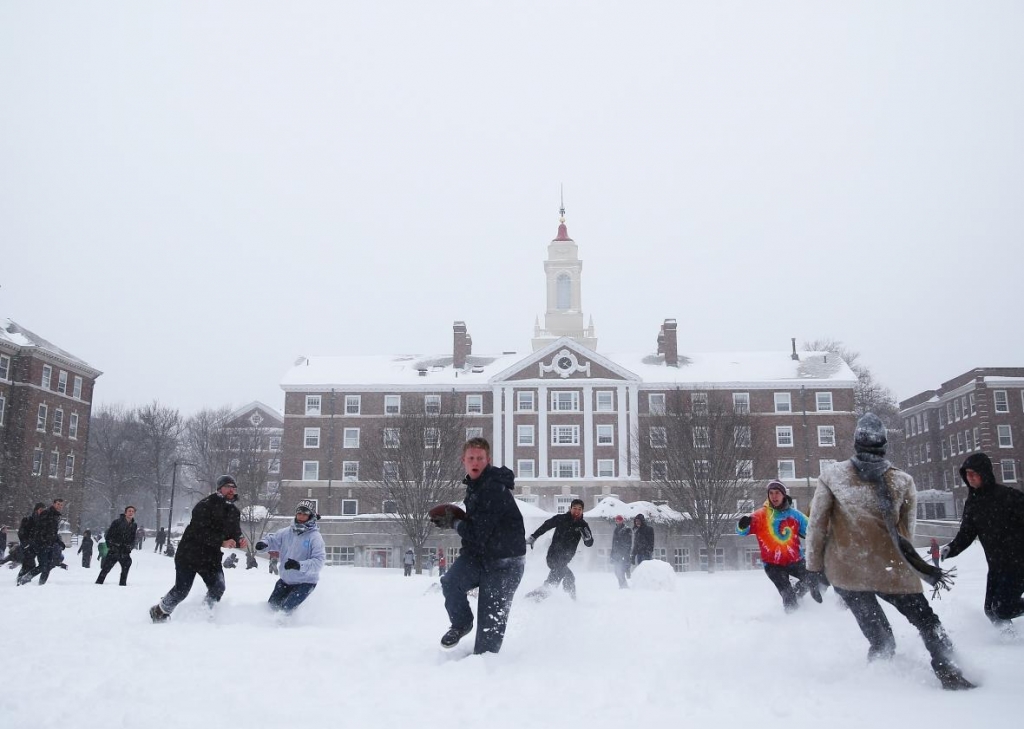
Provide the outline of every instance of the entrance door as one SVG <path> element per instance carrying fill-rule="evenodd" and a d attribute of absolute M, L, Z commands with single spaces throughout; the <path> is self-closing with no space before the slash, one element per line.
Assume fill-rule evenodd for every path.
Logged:
<path fill-rule="evenodd" d="M 365 550 L 368 567 L 377 568 L 391 568 L 391 548 L 376 548 L 370 547 Z"/>

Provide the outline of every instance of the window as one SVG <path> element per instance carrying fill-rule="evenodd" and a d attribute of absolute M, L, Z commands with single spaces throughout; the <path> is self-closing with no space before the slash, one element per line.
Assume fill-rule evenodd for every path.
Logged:
<path fill-rule="evenodd" d="M 694 415 L 708 415 L 708 394 L 703 392 L 698 392 L 696 393 L 691 393 L 691 410 Z"/>
<path fill-rule="evenodd" d="M 750 400 L 749 393 L 744 392 L 732 393 L 734 414 L 750 414 Z"/>
<path fill-rule="evenodd" d="M 6 355 L 0 355 L 0 380 L 6 380 L 10 379 L 10 357 Z"/>
<path fill-rule="evenodd" d="M 394 514 L 398 513 L 398 505 L 396 501 L 392 500 L 382 500 L 381 512 L 385 514 Z"/>
<path fill-rule="evenodd" d="M 360 448 L 360 428 L 343 428 L 343 448 Z"/>
<path fill-rule="evenodd" d="M 793 430 L 792 426 L 776 426 L 776 438 L 777 446 L 782 447 L 793 447 Z"/>
<path fill-rule="evenodd" d="M 1012 448 L 1013 446 L 1012 434 L 1010 425 L 997 425 L 998 446 L 1001 448 Z"/>
<path fill-rule="evenodd" d="M 791 403 L 791 394 L 788 392 L 775 392 L 774 397 L 775 413 L 788 413 L 792 412 Z"/>
<path fill-rule="evenodd" d="M 964 447 L 963 432 L 957 432 L 956 437 L 957 453 L 964 453 Z"/>
<path fill-rule="evenodd" d="M 816 402 L 816 410 L 819 412 L 833 412 L 833 400 L 831 392 L 817 392 L 815 396 Z"/>
<path fill-rule="evenodd" d="M 795 471 L 795 460 L 778 460 L 778 473 L 777 477 L 781 480 L 793 480 L 796 478 Z"/>
<path fill-rule="evenodd" d="M 67 390 L 68 373 L 64 370 L 60 370 L 58 376 L 58 384 L 57 391 L 62 394 L 66 394 Z"/>
<path fill-rule="evenodd" d="M 382 478 L 386 481 L 394 481 L 399 480 L 399 463 L 396 461 L 384 461 L 382 465 Z"/>
<path fill-rule="evenodd" d="M 736 460 L 736 477 L 739 479 L 753 479 L 753 461 L 749 459 Z"/>
<path fill-rule="evenodd" d="M 674 548 L 673 553 L 673 568 L 675 572 L 685 572 L 689 570 L 690 562 L 690 558 L 689 549 L 683 548 Z"/>
<path fill-rule="evenodd" d="M 723 567 L 725 563 L 724 548 L 716 548 L 714 554 L 714 564 L 716 568 Z M 705 571 L 709 569 L 708 552 L 706 548 L 699 548 L 700 569 Z"/>
<path fill-rule="evenodd" d="M 345 415 L 359 415 L 361 412 L 361 395 L 345 395 Z"/>
<path fill-rule="evenodd" d="M 667 445 L 667 436 L 665 427 L 650 427 L 649 439 L 651 448 L 665 448 Z"/>
<path fill-rule="evenodd" d="M 580 427 L 577 425 L 553 425 L 551 428 L 551 445 L 579 445 L 580 441 Z"/>
<path fill-rule="evenodd" d="M 358 515 L 358 500 L 354 499 L 343 499 L 341 513 L 344 516 L 353 516 Z"/>
<path fill-rule="evenodd" d="M 39 447 L 33 450 L 33 458 L 32 475 L 36 476 L 41 475 L 42 471 L 43 451 Z"/>
<path fill-rule="evenodd" d="M 830 467 L 836 463 L 836 459 L 819 459 L 819 476 L 825 473 Z"/>
<path fill-rule="evenodd" d="M 969 452 L 974 449 L 973 448 L 971 440 L 971 431 L 972 430 L 968 429 L 964 431 L 964 435 L 966 447 L 966 451 Z"/>
<path fill-rule="evenodd" d="M 693 461 L 694 467 L 694 477 L 706 479 L 710 476 L 710 461 L 706 460 L 698 459 Z"/>
<path fill-rule="evenodd" d="M 427 460 L 423 462 L 423 475 L 422 482 L 424 487 L 428 487 L 432 484 L 439 483 L 442 479 L 442 464 L 436 460 Z"/>
<path fill-rule="evenodd" d="M 932 459 L 931 456 L 931 451 L 930 442 L 925 442 L 925 460 L 930 463 Z"/>
<path fill-rule="evenodd" d="M 516 395 L 517 401 L 517 410 L 523 412 L 533 412 L 535 409 L 535 393 L 532 391 L 517 391 Z"/>
<path fill-rule="evenodd" d="M 315 481 L 319 480 L 319 461 L 303 461 L 302 480 L 309 481 Z"/>
<path fill-rule="evenodd" d="M 535 445 L 535 434 L 533 425 L 517 425 L 517 445 L 527 447 L 531 447 Z"/>
<path fill-rule="evenodd" d="M 666 397 L 664 393 L 652 393 L 648 395 L 649 413 L 652 415 L 664 415 L 666 411 Z"/>
<path fill-rule="evenodd" d="M 466 404 L 466 410 L 467 414 L 483 414 L 483 396 L 478 394 L 476 395 L 467 395 Z"/>
<path fill-rule="evenodd" d="M 979 451 L 981 448 L 981 444 L 979 436 L 979 428 L 973 428 L 973 433 L 975 446 Z"/>
<path fill-rule="evenodd" d="M 280 474 L 280 459 L 275 457 L 275 458 L 268 459 L 268 463 L 267 470 L 268 474 Z"/>
<path fill-rule="evenodd" d="M 614 445 L 614 426 L 611 424 L 600 424 L 596 426 L 597 441 L 597 445 L 602 446 L 610 446 Z"/>
<path fill-rule="evenodd" d="M 945 409 L 940 407 L 938 413 L 939 411 L 939 421 L 940 429 L 944 428 L 946 424 L 946 414 Z"/>
<path fill-rule="evenodd" d="M 38 405 L 36 430 L 45 433 L 47 416 L 47 406 L 43 404 Z"/>
<path fill-rule="evenodd" d="M 1003 390 L 997 390 L 993 392 L 994 404 L 994 409 L 996 413 L 1009 413 L 1009 408 L 1007 391 Z"/>
<path fill-rule="evenodd" d="M 958 421 L 962 418 L 961 412 L 961 404 L 959 399 L 955 399 L 953 402 L 953 408 L 955 420 Z"/>
<path fill-rule="evenodd" d="M 73 397 L 77 399 L 81 399 L 82 395 L 82 391 L 83 379 L 79 376 L 74 376 L 73 393 Z"/>
<path fill-rule="evenodd" d="M 0 394 L 0 426 L 4 425 L 3 424 L 5 410 L 6 400 L 3 394 Z"/>
<path fill-rule="evenodd" d="M 569 495 L 559 495 L 555 497 L 556 513 L 560 514 L 565 513 L 570 509 L 572 500 L 578 497 L 573 494 Z"/>
<path fill-rule="evenodd" d="M 383 444 L 384 448 L 392 449 L 399 448 L 401 444 L 400 429 L 398 428 L 383 428 Z"/>
<path fill-rule="evenodd" d="M 551 411 L 579 411 L 579 393 L 575 391 L 553 391 L 551 394 Z"/>
<path fill-rule="evenodd" d="M 326 546 L 326 564 L 330 566 L 354 566 L 355 562 L 355 548 L 350 546 Z"/>
<path fill-rule="evenodd" d="M 439 414 L 441 411 L 441 399 L 440 395 L 424 395 L 424 412 L 427 414 Z"/>
<path fill-rule="evenodd" d="M 954 422 L 953 413 L 953 407 L 952 402 L 947 402 L 945 407 L 946 413 L 946 418 L 948 424 Z"/>
<path fill-rule="evenodd" d="M 62 435 L 64 414 L 62 409 L 57 408 L 54 413 L 52 434 L 58 435 Z"/>
<path fill-rule="evenodd" d="M 48 390 L 51 389 L 52 373 L 52 367 L 49 365 L 43 365 L 42 372 L 41 381 L 41 385 L 43 388 Z"/>
<path fill-rule="evenodd" d="M 73 480 L 75 463 L 75 455 L 72 453 L 68 453 L 65 458 L 64 479 L 67 480 Z"/>
<path fill-rule="evenodd" d="M 307 395 L 305 401 L 305 414 L 309 416 L 319 416 L 321 412 L 321 395 Z"/>
<path fill-rule="evenodd" d="M 399 415 L 401 411 L 401 395 L 385 395 L 384 402 L 384 411 L 385 415 Z"/>
<path fill-rule="evenodd" d="M 710 448 L 710 434 L 708 426 L 694 426 L 692 432 L 693 444 L 695 448 L 705 449 Z"/>
<path fill-rule="evenodd" d="M 314 428 L 304 428 L 304 448 L 320 448 L 320 427 Z"/>
<path fill-rule="evenodd" d="M 1002 478 L 1001 480 L 1005 483 L 1017 482 L 1015 463 L 1012 459 L 1001 459 Z"/>
<path fill-rule="evenodd" d="M 344 461 L 342 468 L 342 481 L 359 481 L 359 461 Z"/>
<path fill-rule="evenodd" d="M 59 452 L 53 451 L 50 456 L 49 471 L 49 478 L 55 479 L 58 477 L 59 465 Z"/>
<path fill-rule="evenodd" d="M 539 496 L 535 494 L 521 494 L 514 496 L 517 500 L 523 503 L 530 504 L 536 506 L 539 504 Z"/>
<path fill-rule="evenodd" d="M 275 451 L 279 451 L 281 448 L 281 436 L 270 436 L 268 439 L 268 450 Z"/>
<path fill-rule="evenodd" d="M 470 427 L 466 429 L 466 441 L 470 440 L 474 438 L 483 438 L 483 427 Z"/>
<path fill-rule="evenodd" d="M 599 459 L 597 462 L 597 477 L 602 478 L 613 478 L 615 474 L 615 461 L 612 459 Z"/>
<path fill-rule="evenodd" d="M 830 425 L 826 426 L 817 426 L 818 440 L 818 445 L 821 447 L 834 447 L 836 443 L 835 427 Z"/>
<path fill-rule="evenodd" d="M 975 395 L 973 392 L 969 394 L 969 409 L 972 416 L 976 414 L 976 406 Z M 1024 391 L 1021 392 L 1024 394 Z"/>
<path fill-rule="evenodd" d="M 536 478 L 535 463 L 534 459 L 519 459 L 517 462 L 517 472 L 516 476 L 519 478 Z"/>
<path fill-rule="evenodd" d="M 613 391 L 607 390 L 596 391 L 596 412 L 610 412 L 614 411 L 614 395 Z"/>
<path fill-rule="evenodd" d="M 746 425 L 744 426 L 734 426 L 734 442 L 736 447 L 746 448 L 751 446 L 751 426 Z"/>
<path fill-rule="evenodd" d="M 579 478 L 580 472 L 580 464 L 579 460 L 558 459 L 551 460 L 551 475 L 555 478 Z"/>
<path fill-rule="evenodd" d="M 667 461 L 651 461 L 651 481 L 665 481 L 668 477 Z"/>
<path fill-rule="evenodd" d="M 923 431 L 928 433 L 929 429 L 929 413 L 927 412 L 922 413 L 922 417 Z"/>
<path fill-rule="evenodd" d="M 423 432 L 424 449 L 436 449 L 440 447 L 441 441 L 440 429 L 436 428 L 425 428 Z"/>

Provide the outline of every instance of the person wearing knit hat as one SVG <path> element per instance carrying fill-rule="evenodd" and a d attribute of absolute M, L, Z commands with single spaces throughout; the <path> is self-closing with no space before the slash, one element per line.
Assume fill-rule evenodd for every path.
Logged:
<path fill-rule="evenodd" d="M 775 586 L 782 598 L 785 611 L 791 612 L 798 608 L 798 598 L 809 592 L 819 604 L 822 599 L 816 583 L 808 578 L 800 540 L 806 536 L 807 517 L 795 508 L 784 484 L 777 480 L 771 480 L 767 486 L 767 498 L 763 505 L 751 514 L 740 518 L 736 531 L 741 537 L 752 533 L 758 541 L 761 559 L 766 575 Z M 795 587 L 791 582 L 791 578 L 797 580 Z"/>
<path fill-rule="evenodd" d="M 951 587 L 950 575 L 926 562 L 909 543 L 916 526 L 916 488 L 911 475 L 893 467 L 885 458 L 886 430 L 879 417 L 869 412 L 859 419 L 854 434 L 854 456 L 822 472 L 812 501 L 805 545 L 809 579 L 815 580 L 823 571 L 855 618 L 869 645 L 868 660 L 890 659 L 896 650 L 892 628 L 878 601 L 891 603 L 919 632 L 930 655 L 932 667 L 944 690 L 974 689 L 956 664 L 952 642 L 922 591 L 922 579 L 937 589 Z"/>
<path fill-rule="evenodd" d="M 532 549 L 536 539 L 551 529 L 555 530 L 546 558 L 550 572 L 542 586 L 528 593 L 527 597 L 544 600 L 550 593 L 550 587 L 562 584 L 564 589 L 572 598 L 576 600 L 575 576 L 568 566 L 575 554 L 581 537 L 586 547 L 592 547 L 594 543 L 593 535 L 588 524 L 583 518 L 584 502 L 578 498 L 572 500 L 569 512 L 556 515 L 547 520 L 527 538 L 526 543 Z"/>
<path fill-rule="evenodd" d="M 266 536 L 255 544 L 257 553 L 267 553 L 278 557 L 283 566 L 268 601 L 272 610 L 290 613 L 298 607 L 317 586 L 321 569 L 326 559 L 326 547 L 317 523 L 320 517 L 316 512 L 316 502 L 305 498 L 297 504 L 292 524 Z"/>

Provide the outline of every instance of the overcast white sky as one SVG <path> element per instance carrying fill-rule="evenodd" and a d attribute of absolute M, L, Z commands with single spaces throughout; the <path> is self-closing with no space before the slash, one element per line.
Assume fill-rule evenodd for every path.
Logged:
<path fill-rule="evenodd" d="M 1020 3 L 659 3 L 549 2 L 531 3 L 410 2 L 0 3 L 0 312 L 104 370 L 96 391 L 97 403 L 159 401 L 185 410 L 259 400 L 281 407 L 280 377 L 299 355 L 449 352 L 452 320 L 466 320 L 477 352 L 528 351 L 533 322 L 545 310 L 543 260 L 557 226 L 559 184 L 564 184 L 569 230 L 584 260 L 583 301 L 605 352 L 653 350 L 660 321 L 678 318 L 682 352 L 788 349 L 790 338 L 842 338 L 902 399 L 976 366 L 1024 366 L 1021 277 L 1024 266 L 1024 6 Z"/>

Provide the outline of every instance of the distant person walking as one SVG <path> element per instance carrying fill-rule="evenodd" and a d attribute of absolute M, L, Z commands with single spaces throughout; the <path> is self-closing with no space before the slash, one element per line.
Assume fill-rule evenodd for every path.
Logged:
<path fill-rule="evenodd" d="M 161 552 L 165 544 L 166 532 L 164 527 L 159 527 L 155 539 L 155 547 L 154 552 Z"/>
<path fill-rule="evenodd" d="M 931 538 L 929 552 L 934 566 L 939 568 L 941 554 L 938 542 L 936 538 Z"/>
<path fill-rule="evenodd" d="M 77 553 L 82 555 L 82 567 L 87 568 L 91 567 L 91 561 L 93 553 L 94 545 L 92 537 L 91 530 L 86 529 L 82 536 L 81 543 Z"/>
<path fill-rule="evenodd" d="M 633 533 L 626 523 L 622 515 L 617 515 L 614 520 L 615 524 L 610 553 L 610 560 L 620 589 L 625 589 L 629 587 L 627 580 L 629 572 L 633 540 Z"/>
<path fill-rule="evenodd" d="M 646 517 L 642 514 L 637 514 L 634 518 L 634 530 L 632 560 L 635 565 L 639 565 L 644 561 L 652 559 L 653 555 L 655 536 L 653 527 L 646 523 Z"/>
<path fill-rule="evenodd" d="M 413 568 L 415 564 L 415 556 L 413 551 L 411 548 L 406 550 L 403 558 L 404 576 L 411 576 Z"/>
<path fill-rule="evenodd" d="M 136 549 L 141 550 L 146 538 L 146 530 L 140 525 L 137 530 L 136 535 Z"/>
<path fill-rule="evenodd" d="M 102 585 L 107 575 L 115 564 L 120 564 L 121 568 L 119 586 L 126 586 L 128 573 L 132 564 L 131 553 L 136 543 L 137 523 L 133 520 L 136 512 L 135 507 L 128 505 L 119 517 L 113 521 L 106 531 L 105 536 L 108 551 L 101 561 L 100 572 L 94 584 Z"/>

